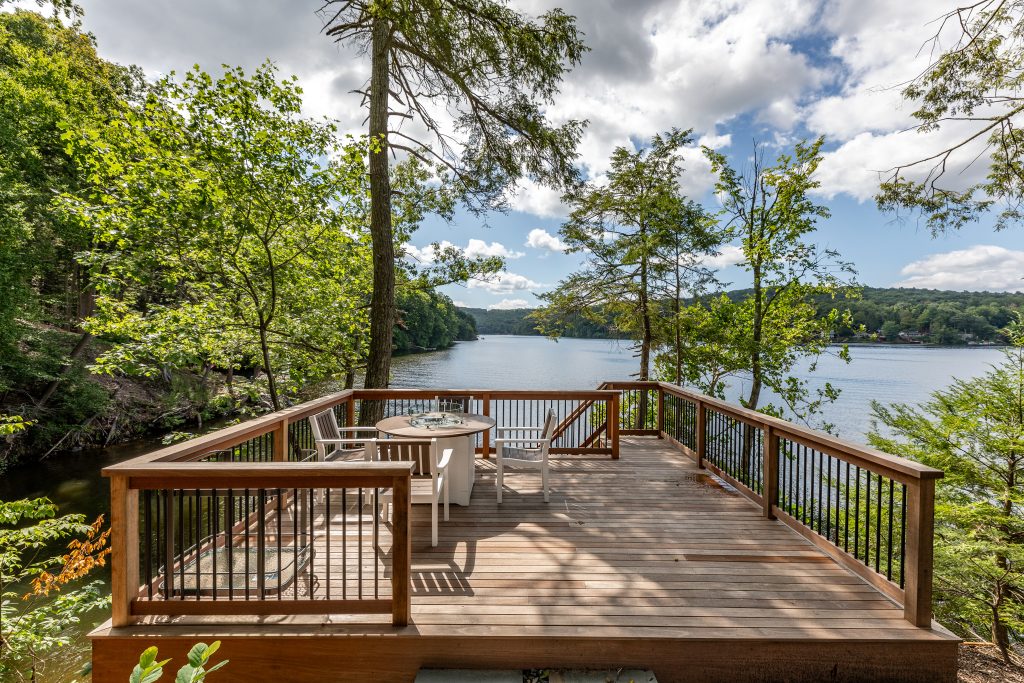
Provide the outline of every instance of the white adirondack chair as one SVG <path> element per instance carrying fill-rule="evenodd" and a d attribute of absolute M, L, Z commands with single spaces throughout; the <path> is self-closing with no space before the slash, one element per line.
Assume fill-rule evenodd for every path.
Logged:
<path fill-rule="evenodd" d="M 375 440 L 366 446 L 373 460 L 388 462 L 414 462 L 411 497 L 412 504 L 431 504 L 431 546 L 438 546 L 438 531 L 439 503 L 443 501 L 445 521 L 449 520 L 449 486 L 448 467 L 453 452 L 452 448 L 440 449 L 437 439 L 426 440 L 417 439 L 392 438 Z M 391 489 L 381 494 L 381 515 L 384 521 L 388 520 L 388 513 L 393 497 Z"/>
<path fill-rule="evenodd" d="M 378 431 L 371 427 L 339 427 L 333 410 L 329 409 L 323 412 L 310 417 L 309 422 L 316 446 L 317 458 L 320 462 L 336 460 L 363 460 L 368 459 L 369 452 L 365 445 L 379 436 Z"/>
<path fill-rule="evenodd" d="M 497 439 L 495 440 L 497 473 L 496 478 L 497 502 L 502 503 L 504 468 L 541 471 L 544 501 L 549 503 L 549 451 L 553 433 L 557 423 L 557 417 L 554 409 L 549 409 L 543 427 L 510 427 L 497 429 Z M 526 434 L 540 434 L 535 438 L 526 438 Z"/>

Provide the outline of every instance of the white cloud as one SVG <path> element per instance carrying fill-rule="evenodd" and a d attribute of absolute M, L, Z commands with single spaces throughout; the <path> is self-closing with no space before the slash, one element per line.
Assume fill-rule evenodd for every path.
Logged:
<path fill-rule="evenodd" d="M 701 136 L 697 141 L 697 146 L 700 147 L 706 146 L 712 149 L 720 149 L 731 145 L 732 135 L 728 133 L 724 134 L 716 134 L 712 133 Z"/>
<path fill-rule="evenodd" d="M 545 230 L 540 228 L 536 228 L 530 231 L 525 245 L 532 248 L 546 250 L 554 252 L 564 252 L 569 246 L 561 241 L 559 237 L 552 235 Z"/>
<path fill-rule="evenodd" d="M 745 262 L 745 258 L 741 247 L 734 245 L 725 245 L 719 249 L 719 253 L 715 255 L 705 256 L 700 259 L 704 265 L 711 268 L 718 269 L 741 264 Z"/>
<path fill-rule="evenodd" d="M 466 285 L 471 289 L 482 289 L 494 294 L 506 294 L 543 287 L 543 285 L 519 274 L 508 272 L 501 272 L 484 279 L 470 279 Z"/>
<path fill-rule="evenodd" d="M 965 249 L 935 254 L 907 265 L 900 271 L 904 278 L 894 286 L 977 291 L 1024 291 L 1024 251 L 1008 249 L 992 245 L 976 245 Z"/>
<path fill-rule="evenodd" d="M 505 298 L 499 302 L 488 306 L 486 310 L 508 310 L 528 308 L 530 307 L 529 302 L 524 299 L 511 299 Z"/>
<path fill-rule="evenodd" d="M 532 181 L 526 180 L 519 183 L 510 199 L 510 204 L 514 210 L 546 218 L 562 218 L 568 215 L 569 210 L 561 201 L 562 192 L 549 187 L 540 185 Z"/>
<path fill-rule="evenodd" d="M 498 242 L 488 243 L 482 240 L 471 238 L 465 248 L 458 247 L 446 239 L 438 243 L 437 247 L 443 250 L 453 247 L 460 250 L 466 257 L 473 258 L 497 256 L 508 259 L 517 259 L 525 255 L 524 252 L 510 250 Z M 437 248 L 432 244 L 421 247 L 406 243 L 403 247 L 405 256 L 419 265 L 433 265 L 438 259 Z"/>
<path fill-rule="evenodd" d="M 453 305 L 460 308 L 468 308 L 469 304 L 461 300 L 453 300 Z"/>
<path fill-rule="evenodd" d="M 512 251 L 499 242 L 493 242 L 489 244 L 482 240 L 471 238 L 468 242 L 467 246 L 463 251 L 466 256 L 470 258 L 491 257 L 501 257 L 507 259 L 517 259 L 525 255 L 524 252 Z"/>

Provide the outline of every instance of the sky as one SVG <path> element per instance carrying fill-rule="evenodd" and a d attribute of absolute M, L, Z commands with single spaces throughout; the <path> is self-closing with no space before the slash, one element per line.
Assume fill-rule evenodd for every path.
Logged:
<path fill-rule="evenodd" d="M 991 219 L 936 239 L 912 218 L 902 222 L 878 211 L 873 200 L 881 171 L 938 150 L 957 130 L 925 135 L 913 130 L 912 105 L 901 100 L 900 86 L 921 72 L 929 57 L 926 41 L 937 33 L 936 19 L 956 4 L 947 0 L 532 0 L 515 0 L 512 5 L 534 15 L 558 6 L 576 17 L 589 49 L 581 65 L 567 75 L 556 101 L 545 111 L 554 122 L 583 118 L 589 122 L 579 149 L 581 166 L 588 178 L 599 183 L 616 146 L 636 149 L 653 135 L 675 127 L 694 130 L 695 146 L 686 152 L 681 184 L 688 195 L 717 211 L 710 169 L 696 145 L 705 144 L 726 154 L 735 166 L 744 166 L 755 142 L 766 146 L 770 156 L 790 149 L 794 140 L 826 136 L 817 199 L 831 211 L 812 238 L 822 247 L 834 249 L 856 266 L 858 282 L 870 286 L 909 286 L 963 290 L 1024 291 L 1024 228 L 995 232 Z M 81 0 L 84 27 L 95 35 L 102 57 L 141 66 L 151 78 L 199 65 L 213 73 L 224 63 L 251 69 L 268 59 L 303 85 L 305 113 L 338 120 L 343 130 L 359 133 L 365 114 L 353 89 L 361 87 L 368 75 L 367 58 L 324 37 L 317 0 Z M 518 308 L 538 305 L 537 297 L 581 265 L 582 255 L 563 253 L 558 231 L 567 211 L 557 192 L 527 183 L 516 190 L 511 211 L 478 217 L 460 211 L 451 223 L 430 217 L 414 236 L 407 258 L 429 259 L 431 242 L 450 242 L 472 255 L 500 255 L 507 259 L 507 271 L 493 280 L 444 288 L 458 304 L 487 308 Z M 746 286 L 734 245 L 709 260 L 727 285 Z M 976 162 L 959 175 L 964 184 L 985 174 L 985 163 Z"/>

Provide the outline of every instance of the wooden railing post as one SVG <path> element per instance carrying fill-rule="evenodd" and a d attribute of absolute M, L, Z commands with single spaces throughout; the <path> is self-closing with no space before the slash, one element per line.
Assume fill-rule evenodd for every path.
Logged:
<path fill-rule="evenodd" d="M 773 428 L 769 425 L 764 425 L 763 429 L 762 470 L 762 494 L 763 516 L 769 519 L 774 519 L 773 506 L 777 503 L 779 484 L 779 440 Z"/>
<path fill-rule="evenodd" d="M 697 468 L 704 469 L 703 462 L 707 451 L 706 428 L 707 417 L 706 408 L 704 402 L 698 401 L 696 413 L 696 438 Z"/>
<path fill-rule="evenodd" d="M 411 618 L 411 537 L 410 530 L 411 508 L 411 472 L 403 477 L 395 477 L 393 485 L 393 533 L 392 568 L 392 624 L 398 627 L 407 626 Z"/>
<path fill-rule="evenodd" d="M 272 442 L 273 446 L 273 461 L 287 461 L 288 457 L 288 419 L 283 417 L 273 430 Z"/>
<path fill-rule="evenodd" d="M 485 460 L 489 458 L 489 446 L 491 434 L 491 430 L 489 428 L 483 432 L 482 441 L 482 456 Z M 484 393 L 481 398 L 483 415 L 489 417 L 490 415 L 490 394 Z"/>
<path fill-rule="evenodd" d="M 117 627 L 130 625 L 134 620 L 131 609 L 132 600 L 137 597 L 139 589 L 139 499 L 138 490 L 129 489 L 128 476 L 112 476 L 111 481 L 111 549 L 112 626 Z"/>
<path fill-rule="evenodd" d="M 616 391 L 607 403 L 607 428 L 611 442 L 612 454 L 612 459 L 619 459 L 620 455 L 619 425 L 620 417 L 620 394 Z"/>
<path fill-rule="evenodd" d="M 657 422 L 658 438 L 660 439 L 664 438 L 664 392 L 660 385 L 657 386 L 657 400 L 658 404 L 657 417 Z"/>
<path fill-rule="evenodd" d="M 906 528 L 907 537 L 903 570 L 905 579 L 904 587 L 904 615 L 906 620 L 920 627 L 930 627 L 932 616 L 933 549 L 935 480 L 922 478 L 907 485 Z"/>
<path fill-rule="evenodd" d="M 350 396 L 346 404 L 346 426 L 351 427 L 355 426 L 355 399 Z"/>

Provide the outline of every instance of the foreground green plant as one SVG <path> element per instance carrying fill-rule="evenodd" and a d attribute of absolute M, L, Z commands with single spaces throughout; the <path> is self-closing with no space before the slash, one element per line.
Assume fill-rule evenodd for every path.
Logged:
<path fill-rule="evenodd" d="M 227 664 L 229 660 L 220 662 L 207 669 L 205 667 L 211 657 L 220 647 L 220 641 L 215 641 L 211 644 L 198 643 L 191 648 L 187 656 L 188 662 L 179 669 L 175 678 L 175 683 L 199 683 L 205 679 L 207 675 Z M 158 648 L 154 646 L 146 649 L 140 656 L 139 662 L 134 668 L 129 679 L 130 683 L 151 683 L 161 678 L 163 674 L 163 668 L 171 659 L 157 661 Z"/>
<path fill-rule="evenodd" d="M 102 531 L 102 516 L 91 525 L 85 523 L 83 515 L 57 516 L 57 506 L 46 498 L 0 502 L 0 681 L 35 680 L 44 673 L 60 680 L 70 679 L 86 654 L 88 643 L 76 636 L 76 630 L 84 618 L 107 607 L 110 602 L 109 594 L 100 581 L 94 581 L 73 590 L 64 589 L 80 581 L 95 568 L 106 564 L 108 533 Z M 66 555 L 50 556 L 52 544 L 71 538 Z"/>

